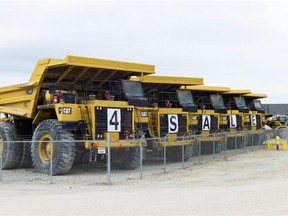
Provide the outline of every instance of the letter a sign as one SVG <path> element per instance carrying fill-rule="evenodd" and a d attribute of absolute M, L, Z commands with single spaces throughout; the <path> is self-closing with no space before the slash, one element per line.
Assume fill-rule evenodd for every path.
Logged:
<path fill-rule="evenodd" d="M 211 116 L 209 115 L 202 115 L 202 130 L 205 131 L 209 131 L 211 128 Z"/>

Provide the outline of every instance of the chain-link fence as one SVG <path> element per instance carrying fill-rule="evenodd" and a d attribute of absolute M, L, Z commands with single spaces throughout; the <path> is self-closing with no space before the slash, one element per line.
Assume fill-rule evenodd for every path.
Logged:
<path fill-rule="evenodd" d="M 249 131 L 230 133 L 217 133 L 204 136 L 198 135 L 178 137 L 174 142 L 169 137 L 157 138 L 142 138 L 138 140 L 132 140 L 138 144 L 131 147 L 115 147 L 116 145 L 110 138 L 109 134 L 103 144 L 106 147 L 100 147 L 79 153 L 77 149 L 73 158 L 74 162 L 68 172 L 64 175 L 55 175 L 55 169 L 63 162 L 57 153 L 57 146 L 61 144 L 56 141 L 52 142 L 48 142 L 40 148 L 31 150 L 31 142 L 17 141 L 10 142 L 2 140 L 0 144 L 0 169 L 0 180 L 7 182 L 22 182 L 59 183 L 63 182 L 93 184 L 107 184 L 109 185 L 130 179 L 141 179 L 146 176 L 150 176 L 190 167 L 212 161 L 222 160 L 235 155 L 251 151 L 255 151 L 266 149 L 267 142 L 276 138 L 287 141 L 288 135 L 288 129 L 279 129 L 275 130 L 269 130 Z M 33 165 L 30 156 L 34 157 L 39 154 L 41 165 L 37 164 L 37 170 Z M 18 158 L 18 164 L 12 162 Z M 19 146 L 19 148 L 11 148 L 11 146 Z M 85 142 L 83 141 L 75 141 L 73 145 L 78 142 Z M 37 163 L 33 157 L 33 164 Z M 64 151 L 62 156 L 67 157 Z"/>

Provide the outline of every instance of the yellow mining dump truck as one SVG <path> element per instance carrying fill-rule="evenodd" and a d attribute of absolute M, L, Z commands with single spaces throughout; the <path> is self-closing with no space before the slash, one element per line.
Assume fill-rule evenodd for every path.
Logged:
<path fill-rule="evenodd" d="M 227 108 L 228 113 L 230 117 L 229 119 L 229 123 L 230 127 L 229 126 L 229 131 L 235 132 L 236 131 L 241 131 L 245 129 L 250 130 L 250 126 L 246 123 L 249 123 L 249 118 L 248 120 L 244 118 L 244 114 L 250 113 L 249 112 L 249 110 L 246 104 L 246 101 L 243 95 L 248 94 L 252 93 L 251 92 L 250 90 L 242 89 L 231 89 L 230 91 L 226 92 L 223 93 L 224 102 Z"/>
<path fill-rule="evenodd" d="M 97 149 L 96 154 L 101 153 L 105 155 L 105 150 L 107 134 L 110 133 L 111 144 L 112 166 L 125 169 L 131 169 L 136 168 L 139 152 L 136 147 L 139 143 L 135 139 L 134 105 L 130 105 L 132 99 L 136 104 L 138 99 L 126 97 L 123 93 L 121 80 L 128 80 L 130 76 L 142 76 L 154 73 L 154 66 L 151 65 L 96 59 L 72 56 L 68 56 L 63 59 L 43 59 L 38 62 L 28 83 L 0 88 L 0 113 L 5 116 L 1 119 L 0 128 L 0 148 L 3 154 L 3 169 L 10 169 L 31 166 L 31 158 L 36 169 L 43 173 L 49 173 L 49 164 L 52 157 L 54 175 L 67 173 L 75 162 L 79 161 L 86 150 Z M 14 141 L 32 141 L 22 146 Z M 137 102 L 142 104 L 141 99 Z"/>
<path fill-rule="evenodd" d="M 247 113 L 246 118 L 250 120 L 249 121 L 245 121 L 249 126 L 251 130 L 258 130 L 263 128 L 265 124 L 265 112 L 264 108 L 261 103 L 260 99 L 267 98 L 267 95 L 262 93 L 249 93 L 251 94 L 246 94 L 242 96 L 245 98 L 247 106 L 249 110 L 249 116 Z"/>
<path fill-rule="evenodd" d="M 249 93 L 251 94 L 247 94 L 243 95 L 246 101 L 247 106 L 249 110 L 249 113 L 244 115 L 246 120 L 245 121 L 246 127 L 249 127 L 251 135 L 253 135 L 253 140 L 250 141 L 252 142 L 248 142 L 247 145 L 251 145 L 257 143 L 259 143 L 259 141 L 263 132 L 261 129 L 264 129 L 265 124 L 266 120 L 265 112 L 264 108 L 261 103 L 260 99 L 267 98 L 267 95 L 262 93 Z"/>
<path fill-rule="evenodd" d="M 201 149 L 203 153 L 212 153 L 213 148 L 212 147 L 214 141 L 216 141 L 215 153 L 221 151 L 222 147 L 223 136 L 211 136 L 211 134 L 219 132 L 224 131 L 228 123 L 228 119 L 227 110 L 224 103 L 221 93 L 231 90 L 229 87 L 206 86 L 202 86 L 187 86 L 186 90 L 190 90 L 193 96 L 194 102 L 197 106 L 197 114 L 190 112 L 190 132 L 194 134 L 202 134 L 201 141 L 203 144 Z M 186 89 L 183 86 L 182 89 Z"/>
<path fill-rule="evenodd" d="M 236 148 L 240 148 L 244 146 L 245 138 L 243 132 L 244 132 L 251 129 L 250 124 L 250 119 L 246 117 L 249 112 L 249 110 L 246 104 L 246 101 L 243 95 L 252 93 L 250 92 L 252 91 L 245 89 L 231 89 L 230 91 L 222 93 L 225 105 L 227 108 L 227 112 L 229 116 L 227 128 L 227 131 L 232 132 L 231 134 L 228 134 L 227 143 L 227 149 L 234 149 L 235 147 L 235 140 L 236 142 Z"/>
<path fill-rule="evenodd" d="M 182 77 L 164 76 L 151 76 L 134 77 L 132 80 L 136 80 L 141 82 L 145 93 L 145 96 L 153 108 L 149 109 L 143 109 L 143 107 L 137 108 L 141 112 L 148 116 L 148 122 L 141 121 L 142 127 L 146 128 L 146 138 L 157 138 L 147 143 L 147 150 L 146 152 L 155 157 L 161 158 L 163 154 L 163 145 L 167 146 L 167 160 L 181 160 L 182 156 L 181 146 L 185 144 L 184 153 L 186 161 L 190 158 L 192 149 L 192 141 L 186 138 L 189 134 L 189 116 L 187 111 L 191 109 L 197 109 L 194 104 L 188 102 L 184 104 L 180 104 L 178 98 L 179 96 L 178 91 L 181 86 L 192 85 L 198 85 L 203 84 L 203 79 L 201 78 Z"/>

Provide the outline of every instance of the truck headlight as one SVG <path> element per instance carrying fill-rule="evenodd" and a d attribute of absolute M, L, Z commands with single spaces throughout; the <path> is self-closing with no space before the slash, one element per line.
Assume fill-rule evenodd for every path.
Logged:
<path fill-rule="evenodd" d="M 192 116 L 192 120 L 197 120 L 197 116 Z"/>

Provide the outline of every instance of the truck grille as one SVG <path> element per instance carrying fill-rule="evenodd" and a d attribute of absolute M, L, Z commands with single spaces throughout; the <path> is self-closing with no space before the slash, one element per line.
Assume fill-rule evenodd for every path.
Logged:
<path fill-rule="evenodd" d="M 177 114 L 178 118 L 178 131 L 177 136 L 184 136 L 187 131 L 187 116 L 183 114 Z M 168 114 L 161 114 L 160 117 L 160 137 L 164 137 L 165 136 L 169 133 L 168 126 Z"/>
<path fill-rule="evenodd" d="M 210 115 L 211 121 L 211 126 L 210 133 L 213 133 L 217 131 L 218 129 L 218 118 L 213 115 Z M 200 115 L 199 114 L 198 125 L 197 127 L 198 131 L 202 131 L 202 116 Z"/>
<path fill-rule="evenodd" d="M 242 126 L 242 115 L 236 115 L 237 126 L 236 129 L 239 129 L 240 128 L 241 130 Z M 225 125 L 225 129 L 229 129 L 230 127 L 230 119 L 228 116 L 228 123 L 226 127 Z"/>
<path fill-rule="evenodd" d="M 95 124 L 96 122 L 95 131 L 96 139 L 104 139 L 104 133 L 107 132 L 107 115 L 108 117 L 107 110 L 109 108 L 103 107 L 95 107 Z M 119 109 L 121 112 L 121 129 L 119 133 L 119 139 L 124 139 L 124 132 L 127 131 L 128 131 L 130 135 L 132 132 L 132 115 L 133 109 L 129 108 L 110 108 L 113 109 Z"/>

